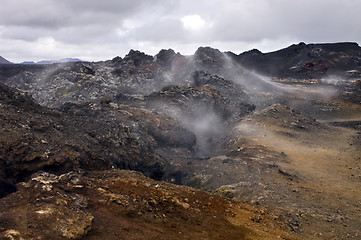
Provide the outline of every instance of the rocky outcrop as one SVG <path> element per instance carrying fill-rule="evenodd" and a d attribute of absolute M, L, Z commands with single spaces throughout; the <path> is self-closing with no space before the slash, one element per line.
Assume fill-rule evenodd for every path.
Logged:
<path fill-rule="evenodd" d="M 125 56 L 123 60 L 129 62 L 135 66 L 136 67 L 138 67 L 142 65 L 148 64 L 153 61 L 153 57 L 137 50 L 130 50 L 130 52 Z"/>
<path fill-rule="evenodd" d="M 64 106 L 61 111 L 48 109 L 35 104 L 30 97 L 24 94 L 10 89 L 1 85 L 0 92 L 0 123 L 2 127 L 0 137 L 0 163 L 1 167 L 0 171 L 1 195 L 13 190 L 16 182 L 24 180 L 33 173 L 40 170 L 45 170 L 56 173 L 81 169 L 86 170 L 109 169 L 113 167 L 132 169 L 142 171 L 147 175 L 160 179 L 163 173 L 163 163 L 159 156 L 152 152 L 152 147 L 155 143 L 153 138 L 146 130 L 146 124 L 138 123 L 139 119 L 132 119 L 125 117 L 128 112 L 101 105 L 79 105 L 69 104 Z"/>
<path fill-rule="evenodd" d="M 216 71 L 220 71 L 224 66 L 226 64 L 226 60 L 224 54 L 217 49 L 214 49 L 210 47 L 202 47 L 198 48 L 194 55 L 194 60 L 197 67 L 198 68 L 206 70 Z"/>
<path fill-rule="evenodd" d="M 86 197 L 73 191 L 68 191 L 78 188 L 82 188 L 82 180 L 78 174 L 74 173 L 70 173 L 58 176 L 44 172 L 33 175 L 28 182 L 19 184 L 17 193 L 1 199 L 1 209 L 0 220 L 1 224 L 0 231 L 0 235 L 1 239 L 80 239 L 87 234 L 91 228 L 94 217 L 88 210 L 88 201 Z"/>
<path fill-rule="evenodd" d="M 18 191 L 0 200 L 0 239 L 8 239 L 142 239 L 189 239 L 195 237 L 201 239 L 277 239 L 281 237 L 291 239 L 295 238 L 281 230 L 282 225 L 272 220 L 270 215 L 246 205 L 241 204 L 188 187 L 177 186 L 161 182 L 157 182 L 147 178 L 138 173 L 129 171 L 109 170 L 111 171 L 97 171 L 86 175 L 73 172 L 57 175 L 42 172 L 32 175 L 28 182 L 18 183 Z M 262 219 L 262 223 L 256 222 L 250 219 Z"/>
<path fill-rule="evenodd" d="M 177 55 L 173 49 L 169 49 L 167 50 L 163 49 L 154 57 L 156 58 L 156 62 L 160 65 L 164 67 L 169 69 L 171 67 L 172 63 L 175 59 L 177 56 Z"/>
<path fill-rule="evenodd" d="M 206 86 L 212 86 L 216 88 L 219 92 L 219 94 L 225 98 L 231 100 L 228 104 L 231 109 L 232 113 L 233 121 L 237 121 L 241 117 L 245 116 L 251 112 L 255 109 L 254 105 L 249 103 L 251 102 L 249 94 L 246 91 L 245 87 L 230 80 L 227 80 L 219 76 L 214 74 L 210 74 L 204 71 L 196 71 L 193 75 L 193 85 L 197 87 Z"/>

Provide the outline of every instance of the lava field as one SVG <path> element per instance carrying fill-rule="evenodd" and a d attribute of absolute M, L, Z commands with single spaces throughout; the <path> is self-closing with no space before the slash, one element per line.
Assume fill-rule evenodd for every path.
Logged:
<path fill-rule="evenodd" d="M 185 56 L 172 50 L 161 50 L 155 57 L 132 49 L 126 56 L 102 62 L 76 62 L 47 64 L 0 64 L 0 239 L 247 239 L 359 239 L 361 234 L 361 48 L 355 43 L 306 44 L 301 43 L 270 53 L 263 53 L 255 49 L 238 55 L 203 46 L 190 56 Z"/>

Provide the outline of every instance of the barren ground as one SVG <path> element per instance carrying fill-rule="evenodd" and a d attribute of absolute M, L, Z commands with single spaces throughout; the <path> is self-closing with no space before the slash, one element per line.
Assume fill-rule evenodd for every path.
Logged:
<path fill-rule="evenodd" d="M 268 150 L 280 152 L 286 156 L 286 160 L 276 163 L 285 174 L 289 174 L 292 179 L 284 189 L 283 195 L 278 202 L 271 199 L 266 199 L 265 204 L 274 209 L 293 213 L 301 217 L 302 227 L 298 229 L 301 235 L 305 234 L 309 238 L 309 234 L 313 232 L 313 237 L 319 237 L 323 239 L 357 239 L 361 236 L 360 227 L 361 223 L 359 217 L 361 210 L 361 133 L 359 128 L 361 118 L 359 106 L 345 103 L 334 103 L 333 107 L 338 111 L 333 111 L 327 119 L 312 123 L 312 119 L 303 125 L 294 118 L 287 118 L 288 110 L 280 106 L 268 111 L 264 114 L 256 114 L 246 119 L 235 127 L 238 131 L 236 135 L 241 136 L 248 144 L 265 146 Z M 285 183 L 273 175 L 268 180 L 276 185 Z M 339 127 L 343 125 L 348 127 Z"/>
<path fill-rule="evenodd" d="M 300 44 L 267 54 L 254 50 L 242 54 L 224 53 L 209 47 L 200 47 L 193 56 L 184 56 L 171 50 L 162 50 L 154 57 L 132 49 L 125 57 L 97 63 L 85 62 L 44 66 L 18 65 L 0 66 L 0 239 L 14 240 L 37 239 L 306 239 L 361 239 L 361 75 L 360 64 L 361 48 L 355 43 L 323 44 Z"/>

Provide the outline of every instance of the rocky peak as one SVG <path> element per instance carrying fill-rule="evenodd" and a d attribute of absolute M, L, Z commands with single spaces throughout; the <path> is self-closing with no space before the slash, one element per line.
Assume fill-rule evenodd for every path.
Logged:
<path fill-rule="evenodd" d="M 162 49 L 155 57 L 157 65 L 164 70 L 170 70 L 174 73 L 178 73 L 183 72 L 184 68 L 189 62 L 189 60 L 178 52 L 177 53 L 173 50 L 171 49 L 167 49 L 169 50 Z"/>
<path fill-rule="evenodd" d="M 133 50 L 133 48 L 124 58 L 125 61 L 132 61 L 136 67 L 137 67 L 145 63 L 148 63 L 153 61 L 153 57 L 137 50 Z"/>
<path fill-rule="evenodd" d="M 122 62 L 123 59 L 121 57 L 117 56 L 118 57 L 114 57 L 111 61 L 113 63 L 118 63 Z"/>
<path fill-rule="evenodd" d="M 244 52 L 243 54 L 246 55 L 250 55 L 250 56 L 254 55 L 259 56 L 257 55 L 262 55 L 263 53 L 257 49 L 252 49 L 252 50 Z"/>
<path fill-rule="evenodd" d="M 216 49 L 209 47 L 201 47 L 199 48 L 198 48 L 194 55 L 195 62 L 196 64 L 205 68 L 222 68 L 225 63 L 225 59 L 224 54 L 217 49 Z"/>
<path fill-rule="evenodd" d="M 171 66 L 173 61 L 176 57 L 177 55 L 174 50 L 170 49 L 167 50 L 163 49 L 156 55 L 156 62 L 158 63 L 162 66 L 166 67 L 170 67 Z"/>

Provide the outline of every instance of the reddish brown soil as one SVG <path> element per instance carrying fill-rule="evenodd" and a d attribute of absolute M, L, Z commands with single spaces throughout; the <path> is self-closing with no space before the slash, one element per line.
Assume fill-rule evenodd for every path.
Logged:
<path fill-rule="evenodd" d="M 274 220 L 272 216 L 260 208 L 256 208 L 188 187 L 174 185 L 149 179 L 138 173 L 129 171 L 112 170 L 95 172 L 84 176 L 74 173 L 64 174 L 59 177 L 44 173 L 35 175 L 30 182 L 19 184 L 18 191 L 0 200 L 0 239 L 128 239 L 292 239 L 296 239 L 282 230 L 283 226 L 280 222 Z"/>

